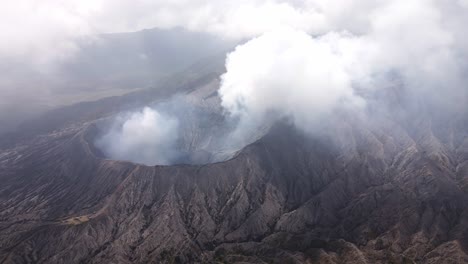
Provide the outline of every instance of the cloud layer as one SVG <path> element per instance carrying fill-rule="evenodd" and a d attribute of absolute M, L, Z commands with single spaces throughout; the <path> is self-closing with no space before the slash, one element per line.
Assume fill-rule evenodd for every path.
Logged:
<path fill-rule="evenodd" d="M 330 31 L 325 34 L 314 36 L 308 32 L 291 27 L 279 28 L 263 34 L 238 47 L 228 55 L 226 62 L 226 72 L 222 77 L 222 84 L 219 91 L 223 106 L 230 115 L 240 119 L 236 135 L 240 138 L 261 126 L 285 118 L 292 120 L 297 127 L 312 133 L 321 121 L 331 117 L 332 113 L 337 109 L 357 112 L 365 106 L 365 95 L 396 82 L 407 90 L 408 101 L 423 101 L 438 109 L 454 109 L 458 111 L 466 109 L 466 55 L 467 48 L 464 44 L 466 40 L 452 23 L 457 23 L 467 18 L 455 12 L 449 16 L 449 12 L 456 4 L 447 2 L 447 6 L 440 6 L 431 1 L 384 1 L 370 13 L 364 27 L 357 33 L 346 31 Z"/>
<path fill-rule="evenodd" d="M 345 2 L 336 0 L 241 0 L 233 2 L 221 0 L 179 0 L 175 1 L 159 0 L 150 1 L 142 0 L 133 1 L 127 0 L 90 0 L 70 1 L 48 0 L 39 1 L 31 0 L 19 0 L 2 4 L 0 11 L 0 39 L 5 40 L 0 43 L 0 57 L 25 56 L 33 57 L 37 61 L 44 63 L 49 60 L 59 60 L 65 58 L 77 48 L 75 41 L 83 36 L 100 33 L 132 31 L 155 27 L 162 28 L 182 27 L 194 31 L 201 31 L 211 33 L 228 38 L 246 39 L 286 26 L 315 35 L 324 34 L 331 31 L 347 31 L 357 35 L 364 34 L 379 27 L 394 30 L 403 25 L 407 27 L 406 31 L 413 33 L 415 37 L 434 33 L 433 29 L 443 26 L 458 32 L 455 37 L 463 38 L 463 23 L 467 21 L 466 15 L 467 5 L 465 0 L 415 0 L 410 2 L 401 0 L 381 1 L 362 0 Z M 389 36 L 396 33 L 389 30 Z"/>
<path fill-rule="evenodd" d="M 465 27 L 468 23 L 468 5 L 466 0 L 377 0 L 344 1 L 332 0 L 242 0 L 231 2 L 221 0 L 131 1 L 127 0 L 45 1 L 20 0 L 2 5 L 0 12 L 0 39 L 9 39 L 0 43 L 0 67 L 8 68 L 12 65 L 37 68 L 41 71 L 53 68 L 72 56 L 78 48 L 77 41 L 85 36 L 103 33 L 140 30 L 146 28 L 169 28 L 180 27 L 193 31 L 211 33 L 226 39 L 249 40 L 228 55 L 219 93 L 224 111 L 239 121 L 237 130 L 230 136 L 233 141 L 245 143 L 250 134 L 280 119 L 287 118 L 303 130 L 313 132 L 317 124 L 339 110 L 358 111 L 366 106 L 366 93 L 377 90 L 391 83 L 397 82 L 404 86 L 412 97 L 441 107 L 466 110 L 468 40 Z M 119 121 L 119 125 L 101 140 L 100 144 L 111 151 L 114 158 L 136 161 L 151 164 L 168 164 L 175 154 L 170 151 L 176 140 L 177 121 L 149 108 Z"/>

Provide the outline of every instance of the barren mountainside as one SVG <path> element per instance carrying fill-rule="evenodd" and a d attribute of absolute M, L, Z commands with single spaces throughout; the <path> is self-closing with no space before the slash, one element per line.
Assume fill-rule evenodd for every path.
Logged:
<path fill-rule="evenodd" d="M 0 263 L 7 263 L 468 263 L 468 122 L 466 112 L 448 116 L 424 110 L 409 118 L 386 113 L 375 122 L 342 113 L 327 121 L 316 135 L 305 134 L 286 121 L 274 125 L 262 136 L 225 161 L 201 165 L 150 166 L 105 158 L 94 146 L 100 120 L 116 111 L 111 107 L 94 109 L 91 104 L 83 107 L 82 116 L 69 117 L 64 110 L 52 130 L 38 129 L 34 136 L 10 137 L 0 152 Z M 187 81 L 173 90 L 189 96 L 194 105 L 216 111 L 216 74 L 209 74 L 204 77 Z M 156 94 L 135 95 L 114 99 L 132 106 L 166 98 L 170 95 L 163 92 Z M 185 136 L 192 138 L 208 132 L 195 129 Z M 405 107 L 395 103 L 391 107 Z"/>

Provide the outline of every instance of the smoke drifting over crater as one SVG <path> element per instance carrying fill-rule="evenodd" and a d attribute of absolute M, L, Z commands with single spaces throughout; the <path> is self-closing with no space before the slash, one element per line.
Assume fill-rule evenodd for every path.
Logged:
<path fill-rule="evenodd" d="M 235 123 L 229 118 L 222 116 L 218 98 L 214 96 L 207 97 L 216 90 L 216 86 L 209 85 L 195 90 L 195 94 L 177 94 L 164 101 L 160 101 L 138 110 L 119 114 L 111 119 L 104 120 L 98 123 L 100 133 L 95 140 L 95 145 L 101 150 L 105 157 L 118 160 L 123 160 L 150 165 L 197 164 L 204 164 L 223 161 L 232 157 L 244 145 L 236 144 L 230 144 L 230 135 Z M 255 139 L 245 137 L 245 140 L 249 143 Z"/>
<path fill-rule="evenodd" d="M 236 133 L 241 137 L 251 129 L 265 123 L 271 123 L 284 118 L 291 120 L 298 128 L 313 134 L 319 123 L 331 117 L 336 110 L 343 110 L 356 114 L 364 113 L 366 102 L 378 91 L 392 85 L 397 85 L 406 90 L 403 95 L 412 105 L 421 100 L 435 109 L 446 109 L 466 110 L 466 93 L 464 73 L 466 69 L 466 48 L 461 44 L 465 42 L 457 27 L 451 27 L 448 23 L 465 17 L 450 17 L 447 12 L 453 5 L 440 6 L 432 1 L 414 1 L 410 3 L 399 1 L 389 1 L 378 6 L 371 12 L 366 29 L 358 34 L 347 31 L 332 31 L 314 36 L 298 29 L 290 28 L 283 28 L 268 32 L 238 47 L 227 56 L 226 69 L 219 92 L 224 109 L 231 115 L 240 118 Z"/>
<path fill-rule="evenodd" d="M 176 143 L 178 136 L 178 120 L 157 111 L 146 106 L 141 112 L 136 112 L 131 114 L 127 117 L 120 117 L 116 119 L 111 129 L 104 135 L 96 141 L 96 145 L 102 150 L 106 156 L 121 160 L 125 160 L 152 165 L 158 164 L 163 165 L 171 164 L 175 158 L 177 160 Z"/>
<path fill-rule="evenodd" d="M 347 16 L 337 21 L 336 13 L 325 7 L 322 14 L 327 22 L 318 31 L 299 24 L 282 24 L 272 28 L 268 27 L 251 40 L 235 48 L 226 58 L 226 71 L 221 77 L 218 106 L 219 113 L 224 113 L 223 121 L 215 124 L 223 128 L 216 132 L 216 137 L 221 140 L 214 143 L 206 138 L 198 146 L 212 155 L 217 152 L 232 153 L 250 143 L 277 121 L 286 119 L 305 132 L 313 134 L 322 121 L 332 118 L 337 111 L 344 111 L 355 115 L 368 114 L 367 105 L 378 91 L 392 85 L 404 87 L 405 92 L 401 94 L 410 106 L 421 100 L 435 109 L 466 111 L 466 77 L 467 40 L 460 25 L 468 20 L 462 11 L 467 9 L 463 2 L 437 1 L 403 1 L 395 0 L 363 5 L 359 10 L 368 10 L 368 14 L 361 21 Z M 108 149 L 113 157 L 146 163 L 149 156 L 154 156 L 149 164 L 168 164 L 173 158 L 159 158 L 161 153 L 175 156 L 188 154 L 175 154 L 171 148 L 178 139 L 175 135 L 181 134 L 175 120 L 155 114 L 154 110 L 148 109 L 138 116 L 132 115 L 124 124 L 118 133 L 109 133 L 101 142 L 101 146 Z M 198 115 L 192 115 L 192 123 L 201 119 Z M 125 142 L 121 146 L 109 147 L 119 141 Z M 125 140 L 135 132 L 137 139 Z M 149 120 L 158 124 L 144 125 Z M 204 160 L 219 161 L 219 157 Z M 153 147 L 159 150 L 145 150 Z"/>
<path fill-rule="evenodd" d="M 226 62 L 227 71 L 222 77 L 222 84 L 219 90 L 223 108 L 230 114 L 241 119 L 237 130 L 242 134 L 245 129 L 266 123 L 271 123 L 284 118 L 291 118 L 298 127 L 311 132 L 317 123 L 338 108 L 358 109 L 364 107 L 364 99 L 357 95 L 353 87 L 353 82 L 358 81 L 359 76 L 354 66 L 366 46 L 361 40 L 345 34 L 331 33 L 320 37 L 314 38 L 304 32 L 290 29 L 282 29 L 277 31 L 269 32 L 244 44 L 228 55 Z"/>

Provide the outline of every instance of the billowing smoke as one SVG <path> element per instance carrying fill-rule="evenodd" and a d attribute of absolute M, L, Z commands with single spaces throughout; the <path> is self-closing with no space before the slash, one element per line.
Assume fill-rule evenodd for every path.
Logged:
<path fill-rule="evenodd" d="M 219 106 L 213 108 L 213 102 L 218 101 L 216 97 L 211 97 L 211 102 L 205 100 L 204 104 L 200 104 L 200 97 L 188 95 L 177 94 L 163 101 L 155 102 L 144 108 L 120 114 L 109 119 L 105 119 L 98 123 L 100 133 L 94 142 L 96 147 L 101 150 L 105 157 L 118 160 L 125 160 L 150 165 L 193 164 L 204 164 L 224 160 L 232 156 L 238 148 L 233 149 L 225 145 L 226 137 L 232 129 L 233 124 L 222 116 Z M 206 93 L 213 93 L 212 89 L 217 87 L 213 85 Z M 202 94 L 201 99 L 208 95 Z"/>
<path fill-rule="evenodd" d="M 231 153 L 251 142 L 271 125 L 280 120 L 288 120 L 301 130 L 313 134 L 324 121 L 334 117 L 336 112 L 344 112 L 356 115 L 368 115 L 368 106 L 377 92 L 393 85 L 404 88 L 402 94 L 408 105 L 416 105 L 419 100 L 437 110 L 456 109 L 466 111 L 466 81 L 468 47 L 463 25 L 468 22 L 466 1 L 442 1 L 418 0 L 412 1 L 394 0 L 390 1 L 362 1 L 351 6 L 361 12 L 364 16 L 343 16 L 343 10 L 333 1 L 328 6 L 322 1 L 310 1 L 302 5 L 293 0 L 286 3 L 260 1 L 255 7 L 269 7 L 275 18 L 287 17 L 285 21 L 274 19 L 267 26 L 255 25 L 255 32 L 240 32 L 242 36 L 257 36 L 239 46 L 226 57 L 226 73 L 221 76 L 221 85 L 218 92 L 222 109 L 226 114 L 221 134 L 216 134 L 217 142 L 205 139 L 198 146 L 209 145 L 204 151 L 223 152 L 223 146 Z M 169 164 L 177 155 L 170 149 L 177 140 L 177 122 L 167 117 L 151 118 L 158 125 L 146 126 L 139 115 L 130 117 L 119 130 L 110 133 L 101 140 L 109 145 L 121 141 L 126 143 L 111 148 L 112 157 L 148 163 L 143 157 L 154 156 L 149 164 Z M 319 26 L 310 26 L 309 20 L 296 20 L 275 11 L 302 10 L 304 14 L 314 13 Z M 242 29 L 233 19 L 219 27 L 206 27 L 206 31 L 215 32 L 220 29 L 224 35 L 230 35 L 230 26 Z M 154 146 L 155 150 L 140 151 L 143 146 Z M 228 130 L 231 120 L 237 120 L 233 130 Z M 128 122 L 135 129 L 123 129 Z M 198 117 L 192 116 L 196 123 Z M 189 28 L 196 27 L 190 23 Z M 281 5 L 285 9 L 277 9 Z M 373 105 L 379 107 L 379 103 Z"/>
<path fill-rule="evenodd" d="M 358 34 L 345 31 L 333 31 L 315 36 L 297 29 L 283 28 L 267 32 L 238 47 L 228 55 L 226 62 L 226 72 L 222 77 L 222 84 L 219 91 L 223 106 L 230 115 L 239 118 L 239 125 L 234 135 L 241 139 L 257 127 L 286 118 L 290 120 L 299 128 L 307 132 L 314 132 L 318 124 L 331 117 L 336 110 L 352 111 L 356 113 L 365 108 L 368 94 L 396 82 L 407 90 L 406 96 L 425 101 L 435 107 L 465 108 L 466 89 L 463 74 L 466 70 L 466 48 L 463 44 L 465 39 L 460 35 L 459 28 L 450 26 L 449 22 L 455 19 L 448 16 L 447 12 L 431 1 L 389 1 L 376 7 L 368 17 L 367 28 Z"/>
<path fill-rule="evenodd" d="M 238 133 L 242 134 L 251 129 L 255 130 L 266 122 L 271 123 L 283 118 L 290 118 L 303 129 L 311 131 L 317 123 L 330 114 L 338 107 L 343 108 L 358 109 L 364 106 L 364 100 L 353 90 L 353 82 L 359 80 L 361 68 L 355 68 L 355 63 L 360 59 L 364 59 L 363 55 L 366 50 L 366 43 L 357 38 L 344 34 L 334 33 L 315 38 L 301 31 L 289 29 L 281 29 L 260 36 L 239 47 L 227 57 L 226 64 L 227 71 L 222 77 L 222 84 L 219 91 L 223 107 L 232 115 L 239 118 Z"/>
<path fill-rule="evenodd" d="M 105 155 L 114 159 L 124 160 L 153 165 L 157 164 L 162 165 L 171 164 L 177 159 L 179 154 L 176 150 L 176 144 L 178 137 L 178 120 L 148 107 L 145 107 L 142 111 L 132 113 L 127 117 L 122 116 L 116 119 L 112 127 L 109 131 L 96 141 L 96 145 L 103 151 Z"/>

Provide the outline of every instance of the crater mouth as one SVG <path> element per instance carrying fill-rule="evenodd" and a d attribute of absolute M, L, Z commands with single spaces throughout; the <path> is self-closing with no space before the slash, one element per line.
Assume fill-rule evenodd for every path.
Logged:
<path fill-rule="evenodd" d="M 180 164 L 201 165 L 225 161 L 235 156 L 244 147 L 265 134 L 263 132 L 253 133 L 251 138 L 242 143 L 233 141 L 232 134 L 238 123 L 223 114 L 218 97 L 201 100 L 194 100 L 190 95 L 174 96 L 167 101 L 132 111 L 116 115 L 96 122 L 92 137 L 88 139 L 93 148 L 96 156 L 107 159 L 127 161 L 151 166 L 158 165 L 176 165 Z"/>

